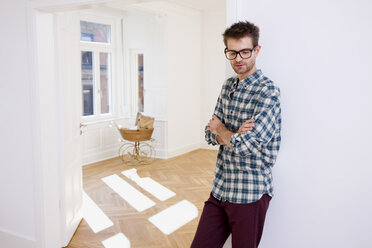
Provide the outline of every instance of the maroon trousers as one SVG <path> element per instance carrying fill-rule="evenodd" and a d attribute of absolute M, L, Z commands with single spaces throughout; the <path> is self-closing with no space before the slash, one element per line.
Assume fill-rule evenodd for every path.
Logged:
<path fill-rule="evenodd" d="M 232 248 L 257 248 L 261 239 L 266 214 L 271 198 L 268 194 L 263 195 L 259 201 L 247 204 L 236 204 L 228 202 L 223 202 L 216 199 L 211 194 L 209 199 L 205 203 L 204 207 L 195 236 L 191 246 L 191 248 L 222 248 L 230 233 L 232 234 Z"/>

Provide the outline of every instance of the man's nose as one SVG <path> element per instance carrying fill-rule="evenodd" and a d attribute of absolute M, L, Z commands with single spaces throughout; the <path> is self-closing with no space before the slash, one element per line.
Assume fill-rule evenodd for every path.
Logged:
<path fill-rule="evenodd" d="M 241 58 L 240 54 L 237 54 L 236 59 L 235 57 L 235 61 L 240 62 L 242 60 L 242 56 Z"/>

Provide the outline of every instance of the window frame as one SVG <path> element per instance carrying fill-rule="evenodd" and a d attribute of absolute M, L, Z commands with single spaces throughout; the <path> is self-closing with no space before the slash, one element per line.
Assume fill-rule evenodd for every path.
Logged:
<path fill-rule="evenodd" d="M 138 103 L 139 97 L 138 76 L 137 55 L 142 53 L 143 57 L 143 69 L 144 67 L 143 74 L 143 89 L 144 107 L 143 105 L 144 112 L 146 111 L 145 104 L 145 78 L 146 80 L 145 73 L 145 54 L 146 54 L 144 49 L 131 49 L 130 52 L 130 66 L 131 64 L 130 72 L 131 82 L 133 82 L 134 86 L 132 86 L 132 95 L 135 96 L 132 101 L 134 113 L 135 113 L 139 112 L 139 108 Z"/>
<path fill-rule="evenodd" d="M 84 106 L 82 106 L 81 121 L 85 123 L 99 121 L 103 121 L 115 118 L 117 115 L 117 97 L 115 93 L 117 86 L 117 79 L 116 74 L 117 70 L 116 55 L 118 46 L 117 45 L 117 25 L 114 18 L 107 18 L 96 15 L 85 15 L 80 16 L 78 24 L 79 26 L 79 34 L 78 41 L 79 39 L 80 65 L 81 65 L 82 52 L 93 52 L 93 57 L 92 61 L 93 67 L 93 84 L 94 94 L 93 100 L 94 108 L 93 106 L 94 115 L 84 116 Z M 80 22 L 82 21 L 91 22 L 100 24 L 111 25 L 111 36 L 110 43 L 96 42 L 80 41 L 81 37 Z M 110 53 L 110 59 L 111 71 L 109 93 L 110 109 L 110 113 L 101 113 L 100 69 L 100 53 Z M 80 82 L 82 85 L 81 74 L 81 66 L 80 68 Z M 83 88 L 81 88 L 81 97 L 83 97 Z"/>

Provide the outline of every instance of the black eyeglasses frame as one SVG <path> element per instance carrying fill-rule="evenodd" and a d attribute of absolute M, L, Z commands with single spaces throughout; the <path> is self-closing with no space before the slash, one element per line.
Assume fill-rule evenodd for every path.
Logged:
<path fill-rule="evenodd" d="M 257 46 L 257 45 L 251 49 L 249 48 L 243 49 L 239 51 L 232 50 L 228 50 L 226 47 L 224 50 L 225 57 L 229 60 L 235 60 L 238 55 L 243 59 L 247 59 L 251 58 L 252 55 L 254 50 L 256 50 Z M 248 50 L 250 51 L 250 56 L 246 58 L 244 58 L 241 54 L 242 51 L 245 51 Z M 235 52 L 235 57 L 230 59 L 229 57 L 228 59 L 227 52 Z"/>

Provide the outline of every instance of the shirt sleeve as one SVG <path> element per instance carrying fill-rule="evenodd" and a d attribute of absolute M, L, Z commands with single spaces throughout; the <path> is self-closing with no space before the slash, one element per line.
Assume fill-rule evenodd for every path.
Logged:
<path fill-rule="evenodd" d="M 253 117 L 255 126 L 252 131 L 249 131 L 243 134 L 236 133 L 230 138 L 231 147 L 234 152 L 240 156 L 245 157 L 251 154 L 260 154 L 262 146 L 270 142 L 275 134 L 277 127 L 277 119 L 279 116 L 281 111 L 280 106 L 280 93 L 279 88 L 265 86 L 261 92 L 254 112 L 254 117 Z"/>
<path fill-rule="evenodd" d="M 224 122 L 223 115 L 223 110 L 222 95 L 223 89 L 222 89 L 217 101 L 216 108 L 215 106 L 214 114 L 223 122 Z M 208 126 L 209 125 L 206 125 L 205 130 L 205 140 L 206 140 L 208 144 L 217 145 L 219 145 L 216 138 L 216 134 L 212 133 L 211 131 L 207 130 Z"/>

